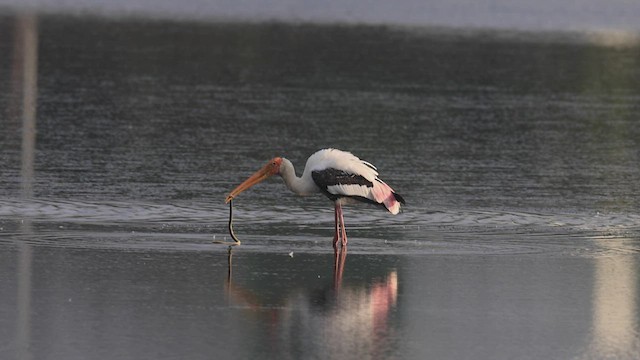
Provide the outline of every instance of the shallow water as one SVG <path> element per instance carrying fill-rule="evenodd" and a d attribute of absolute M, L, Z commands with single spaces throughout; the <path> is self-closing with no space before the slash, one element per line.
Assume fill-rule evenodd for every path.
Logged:
<path fill-rule="evenodd" d="M 640 129 L 640 45 L 632 41 L 608 46 L 578 34 L 536 34 L 336 25 L 192 23 L 50 16 L 0 17 L 0 110 L 0 170 L 0 299 L 0 354 L 3 359 L 78 358 L 334 358 L 567 359 L 638 358 L 640 350 L 637 274 L 640 245 Z M 336 275 L 331 245 L 332 205 L 323 197 L 296 198 L 275 178 L 235 199 L 235 231 L 244 242 L 229 259 L 226 247 L 211 242 L 228 239 L 226 193 L 275 154 L 288 157 L 301 173 L 305 158 L 318 149 L 329 146 L 346 149 L 377 165 L 383 178 L 408 200 L 398 217 L 364 206 L 346 208 L 349 248 L 343 274 Z"/>

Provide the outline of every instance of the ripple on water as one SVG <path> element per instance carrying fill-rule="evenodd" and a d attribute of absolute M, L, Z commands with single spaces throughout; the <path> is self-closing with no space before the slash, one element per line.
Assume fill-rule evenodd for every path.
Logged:
<path fill-rule="evenodd" d="M 600 256 L 610 254 L 630 254 L 640 252 L 640 217 L 632 214 L 549 214 L 478 210 L 442 210 L 412 209 L 394 217 L 388 216 L 383 212 L 370 212 L 360 208 L 352 208 L 347 218 L 351 253 L 442 255 L 487 255 L 542 254 L 578 256 Z M 160 204 L 133 202 L 90 202 L 55 200 L 0 199 L 0 217 L 5 218 L 0 223 L 0 243 L 13 244 L 18 242 L 39 246 L 82 248 L 121 249 L 132 251 L 160 250 L 171 251 L 223 251 L 226 247 L 213 245 L 210 241 L 227 239 L 228 207 L 199 203 L 181 204 Z M 273 252 L 331 252 L 333 213 L 325 208 L 283 208 L 279 205 L 255 208 L 241 208 L 236 213 L 236 232 L 243 241 L 242 251 Z"/>

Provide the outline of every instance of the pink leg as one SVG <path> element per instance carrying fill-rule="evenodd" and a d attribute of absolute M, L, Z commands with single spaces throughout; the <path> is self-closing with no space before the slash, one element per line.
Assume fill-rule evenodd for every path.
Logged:
<path fill-rule="evenodd" d="M 338 250 L 338 241 L 340 241 L 340 247 L 346 247 L 347 243 L 346 229 L 345 227 L 343 213 L 341 205 L 337 201 L 335 204 L 335 227 L 334 246 L 334 250 Z"/>
<path fill-rule="evenodd" d="M 338 249 L 338 243 L 340 230 L 339 225 L 339 210 L 340 206 L 336 201 L 335 208 L 335 232 L 333 242 L 333 246 L 336 253 L 337 253 Z"/>
<path fill-rule="evenodd" d="M 335 290 L 339 290 L 341 286 L 347 252 L 347 241 L 342 208 L 338 201 L 335 204 L 335 233 L 333 245 L 334 247 L 334 284 Z"/>
<path fill-rule="evenodd" d="M 340 209 L 340 214 L 341 234 L 341 243 L 342 247 L 346 250 L 347 242 L 346 227 L 344 221 L 343 212 L 341 206 Z"/>

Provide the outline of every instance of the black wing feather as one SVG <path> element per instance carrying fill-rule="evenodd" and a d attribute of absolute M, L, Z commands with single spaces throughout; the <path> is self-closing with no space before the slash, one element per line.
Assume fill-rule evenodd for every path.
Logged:
<path fill-rule="evenodd" d="M 373 187 L 373 183 L 369 181 L 361 175 L 352 174 L 339 169 L 328 168 L 328 169 L 313 171 L 312 173 L 312 177 L 315 183 L 321 188 L 325 188 L 336 185 L 360 185 L 369 187 Z"/>
<path fill-rule="evenodd" d="M 327 187 L 338 185 L 358 185 L 362 186 L 373 187 L 373 183 L 362 176 L 346 172 L 345 171 L 332 168 L 326 168 L 328 169 L 312 171 L 312 178 L 316 184 L 327 197 L 334 201 L 344 196 L 330 193 Z M 362 201 L 370 202 L 370 200 L 362 197 Z M 360 199 L 360 197 L 352 197 Z"/>

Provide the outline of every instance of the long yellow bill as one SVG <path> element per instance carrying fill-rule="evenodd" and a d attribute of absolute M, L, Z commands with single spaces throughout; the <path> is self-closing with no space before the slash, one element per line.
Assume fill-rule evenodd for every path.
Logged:
<path fill-rule="evenodd" d="M 252 186 L 259 183 L 268 178 L 278 173 L 279 169 L 279 163 L 277 163 L 272 160 L 267 164 L 239 185 L 233 190 L 229 194 L 226 198 L 225 203 L 227 203 L 233 199 L 242 192 L 246 190 Z"/>

